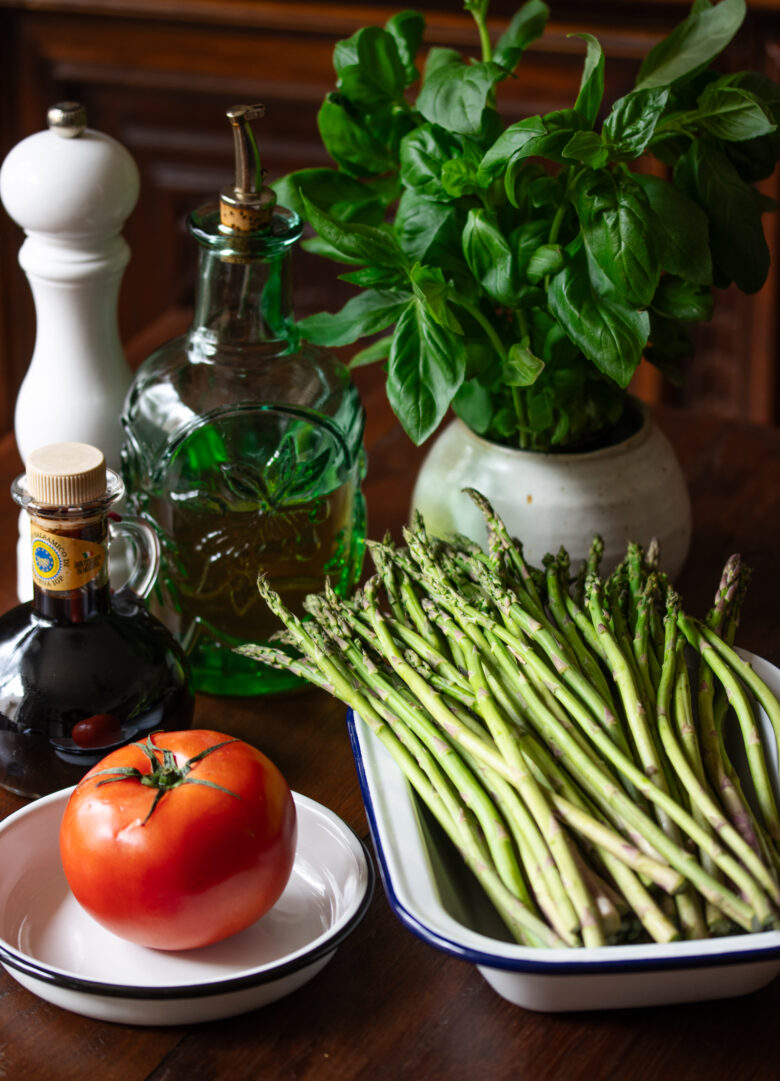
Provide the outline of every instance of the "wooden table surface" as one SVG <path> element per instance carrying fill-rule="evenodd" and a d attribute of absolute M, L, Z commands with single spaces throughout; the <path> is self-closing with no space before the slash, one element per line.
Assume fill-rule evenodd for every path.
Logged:
<path fill-rule="evenodd" d="M 492 991 L 473 966 L 448 957 L 419 941 L 396 920 L 379 885 L 365 919 L 316 979 L 284 1000 L 238 1018 L 191 1027 L 140 1028 L 92 1021 L 40 1001 L 0 970 L 0 1080 L 5 1081 L 284 1081 L 412 1081 L 498 1081 L 523 1078 L 529 1081 L 683 1081 L 766 1081 L 780 1077 L 776 1028 L 780 1010 L 780 980 L 743 999 L 694 1005 L 570 1015 L 535 1014 L 508 1004 Z M 690 611 L 704 614 L 724 560 L 738 550 L 755 570 L 738 641 L 780 665 L 780 578 L 777 571 L 780 530 L 780 432 L 660 409 L 656 416 L 677 449 L 689 480 L 694 512 L 693 550 L 679 583 Z M 278 701 L 200 697 L 194 723 L 228 732 L 257 744 L 279 765 L 293 788 L 329 806 L 366 840 L 368 833 L 341 705 L 314 691 Z M 422 452 L 411 447 L 391 416 L 376 376 L 359 373 L 368 415 L 369 472 L 366 484 L 371 536 L 380 537 L 388 527 L 398 537 Z M 0 443 L 0 600 L 3 610 L 14 603 L 16 508 L 4 493 L 19 464 L 12 439 Z M 21 806 L 22 800 L 0 791 L 0 818 Z"/>

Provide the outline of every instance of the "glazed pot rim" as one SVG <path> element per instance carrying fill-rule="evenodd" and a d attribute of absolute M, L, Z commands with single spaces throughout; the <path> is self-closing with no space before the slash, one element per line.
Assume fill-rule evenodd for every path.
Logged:
<path fill-rule="evenodd" d="M 528 448 L 512 447 L 497 443 L 477 434 L 460 418 L 456 416 L 450 426 L 461 426 L 471 439 L 492 451 L 502 453 L 512 457 L 531 455 L 535 457 L 563 463 L 609 457 L 623 453 L 645 442 L 649 436 L 654 423 L 649 407 L 646 403 L 632 395 L 626 396 L 641 416 L 640 428 L 629 436 L 614 443 L 593 450 L 561 452 L 552 452 Z"/>

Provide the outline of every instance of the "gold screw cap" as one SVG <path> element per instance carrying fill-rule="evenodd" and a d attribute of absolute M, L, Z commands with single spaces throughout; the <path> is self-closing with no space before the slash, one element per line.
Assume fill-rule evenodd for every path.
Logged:
<path fill-rule="evenodd" d="M 30 498 L 37 503 L 58 506 L 73 506 L 95 501 L 106 493 L 106 465 L 103 453 L 91 445 L 80 443 L 60 443 L 43 446 L 30 453 L 26 463 L 26 486 Z"/>

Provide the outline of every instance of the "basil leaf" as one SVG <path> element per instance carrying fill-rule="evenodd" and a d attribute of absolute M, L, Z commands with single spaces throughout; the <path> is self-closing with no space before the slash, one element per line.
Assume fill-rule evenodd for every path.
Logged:
<path fill-rule="evenodd" d="M 458 158 L 444 163 L 441 173 L 441 183 L 446 194 L 453 198 L 458 198 L 478 192 L 481 186 L 478 182 L 476 166 L 473 162 Z"/>
<path fill-rule="evenodd" d="M 386 267 L 401 267 L 406 265 L 406 260 L 391 231 L 358 223 L 348 223 L 340 222 L 317 207 L 304 196 L 301 197 L 309 220 L 320 236 L 338 251 L 349 257 L 363 262 Z"/>
<path fill-rule="evenodd" d="M 453 291 L 451 286 L 446 282 L 441 268 L 425 266 L 418 263 L 411 268 L 409 276 L 415 295 L 423 301 L 436 322 L 457 334 L 463 334 L 462 328 L 450 305 Z"/>
<path fill-rule="evenodd" d="M 387 204 L 377 199 L 367 199 L 363 201 L 355 200 L 346 200 L 333 203 L 328 210 L 332 217 L 345 222 L 357 222 L 369 225 L 381 225 L 386 217 L 387 209 Z M 318 203 L 316 197 L 308 196 L 312 202 Z"/>
<path fill-rule="evenodd" d="M 507 386 L 528 387 L 534 384 L 541 374 L 545 367 L 545 362 L 534 354 L 528 346 L 528 338 L 525 341 L 511 345 L 507 354 L 507 360 L 502 369 L 502 379 Z"/>
<path fill-rule="evenodd" d="M 551 281 L 548 293 L 550 309 L 568 336 L 597 368 L 621 387 L 628 385 L 640 360 L 649 334 L 650 322 L 648 313 L 634 309 L 620 300 L 608 282 L 587 256 L 583 245 L 577 244 L 571 258 Z"/>
<path fill-rule="evenodd" d="M 301 247 L 308 253 L 314 254 L 333 261 L 345 264 L 358 266 L 364 263 L 366 259 L 347 256 L 321 237 L 316 235 L 305 239 L 301 242 Z"/>
<path fill-rule="evenodd" d="M 716 267 L 728 281 L 734 281 L 743 292 L 753 293 L 759 290 L 766 279 L 770 263 L 770 255 L 764 235 L 761 217 L 761 204 L 757 192 L 741 178 L 733 164 L 717 146 L 704 140 L 698 140 L 692 144 L 675 169 L 674 182 L 699 203 L 709 217 L 711 253 Z"/>
<path fill-rule="evenodd" d="M 512 252 L 508 242 L 490 215 L 483 209 L 472 208 L 469 212 L 463 233 L 462 246 L 467 265 L 476 279 L 490 296 L 501 304 L 512 305 L 516 296 Z"/>
<path fill-rule="evenodd" d="M 393 99 L 387 94 L 382 86 L 376 82 L 367 69 L 363 68 L 359 63 L 344 68 L 337 82 L 338 92 L 347 97 L 356 107 L 369 114 L 379 110 L 391 103 Z"/>
<path fill-rule="evenodd" d="M 358 63 L 358 55 L 357 42 L 360 31 L 357 31 L 349 38 L 337 42 L 334 48 L 333 57 L 333 66 L 338 76 L 347 67 Z"/>
<path fill-rule="evenodd" d="M 400 269 L 375 266 L 368 266 L 339 275 L 339 280 L 365 288 L 391 288 L 405 283 L 406 276 Z"/>
<path fill-rule="evenodd" d="M 515 183 L 512 200 L 512 205 L 518 207 L 522 213 L 518 215 L 512 215 L 513 220 L 526 220 L 531 217 L 537 218 L 541 216 L 533 213 L 533 209 L 547 202 L 559 205 L 563 192 L 558 181 L 551 178 L 540 162 L 526 162 L 524 168 L 515 171 Z M 559 185 L 556 197 L 539 201 L 533 197 L 536 193 L 536 185 L 540 182 Z M 483 174 L 478 170 L 477 177 L 478 181 L 483 180 Z M 552 194 L 546 190 L 545 195 Z"/>
<path fill-rule="evenodd" d="M 713 297 L 709 287 L 695 284 L 672 275 L 666 275 L 661 279 L 652 304 L 654 312 L 668 318 L 686 322 L 708 321 L 712 318 L 713 308 Z"/>
<path fill-rule="evenodd" d="M 396 171 L 391 173 L 371 178 L 363 183 L 369 188 L 373 194 L 387 206 L 395 203 L 403 189 Z"/>
<path fill-rule="evenodd" d="M 768 178 L 773 172 L 780 155 L 780 86 L 767 76 L 757 72 L 743 72 L 722 78 L 721 83 L 746 89 L 764 106 L 767 114 L 778 127 L 774 132 L 740 143 L 730 143 L 722 148 L 736 167 L 742 179 L 752 182 Z"/>
<path fill-rule="evenodd" d="M 432 199 L 448 199 L 448 194 L 442 183 L 442 169 L 459 152 L 459 144 L 454 136 L 437 125 L 428 123 L 420 126 L 403 138 L 400 145 L 400 164 L 402 181 L 409 188 L 413 188 Z"/>
<path fill-rule="evenodd" d="M 462 57 L 458 51 L 453 49 L 434 46 L 429 50 L 424 69 L 423 82 L 425 82 L 436 73 L 439 69 L 449 65 L 453 65 L 460 66 L 463 62 Z"/>
<path fill-rule="evenodd" d="M 542 157 L 561 164 L 565 163 L 564 150 L 576 132 L 587 132 L 585 123 L 580 114 L 572 110 L 561 110 L 543 117 L 544 134 L 526 142 L 514 152 L 510 160 L 510 165 L 514 165 L 531 156 Z"/>
<path fill-rule="evenodd" d="M 708 285 L 712 283 L 712 262 L 709 245 L 709 221 L 702 208 L 683 192 L 668 182 L 654 176 L 636 173 L 634 178 L 643 188 L 657 219 L 661 240 L 661 264 L 663 270 L 687 279 L 697 285 Z"/>
<path fill-rule="evenodd" d="M 463 259 L 461 245 L 461 223 L 456 207 L 452 204 L 438 203 L 424 198 L 412 191 L 406 191 L 400 200 L 394 224 L 395 235 L 402 250 L 411 261 L 440 266 L 449 273 L 463 269 Z"/>
<path fill-rule="evenodd" d="M 488 436 L 491 440 L 499 442 L 504 441 L 509 441 L 515 437 L 518 429 L 517 417 L 515 411 L 508 406 L 503 406 L 496 411 L 492 418 Z"/>
<path fill-rule="evenodd" d="M 356 61 L 340 68 L 337 87 L 354 102 L 370 111 L 377 106 L 398 100 L 402 95 L 406 82 L 406 76 L 393 36 L 385 30 L 374 26 L 368 26 L 358 31 L 352 39 L 356 53 Z"/>
<path fill-rule="evenodd" d="M 378 361 L 388 359 L 393 337 L 392 333 L 377 340 L 355 354 L 353 356 L 349 362 L 348 367 L 352 369 L 369 365 Z"/>
<path fill-rule="evenodd" d="M 564 254 L 559 244 L 545 244 L 538 247 L 533 253 L 525 269 L 526 277 L 530 283 L 536 284 L 546 277 L 553 275 L 562 269 L 564 262 Z"/>
<path fill-rule="evenodd" d="M 699 122 L 713 135 L 727 141 L 743 141 L 769 134 L 776 130 L 776 126 L 767 114 L 764 108 L 748 90 L 738 86 L 731 86 L 718 83 L 709 86 L 698 99 Z"/>
<path fill-rule="evenodd" d="M 329 211 L 335 205 L 345 203 L 355 208 L 365 204 L 379 204 L 375 192 L 367 185 L 346 173 L 328 168 L 310 168 L 291 173 L 275 182 L 272 186 L 280 203 L 305 218 L 305 210 L 301 198 L 301 192 L 319 207 Z M 340 214 L 333 215 L 341 218 Z"/>
<path fill-rule="evenodd" d="M 544 334 L 540 351 L 542 356 L 552 367 L 547 370 L 555 373 L 556 382 L 561 383 L 566 381 L 567 375 L 573 379 L 572 366 L 584 363 L 581 352 L 568 336 L 562 326 L 550 317 L 550 325 Z M 575 393 L 581 393 L 581 383 L 577 378 Z"/>
<path fill-rule="evenodd" d="M 493 61 L 510 71 L 514 70 L 527 47 L 543 34 L 549 14 L 549 7 L 540 0 L 528 0 L 514 15 L 509 25 L 497 42 L 493 54 Z"/>
<path fill-rule="evenodd" d="M 566 188 L 559 178 L 547 175 L 542 166 L 543 175 L 531 179 L 528 191 L 528 197 L 531 205 L 535 208 L 559 208 L 565 199 Z M 527 164 L 525 172 L 530 171 Z M 515 193 L 519 189 L 515 185 Z"/>
<path fill-rule="evenodd" d="M 617 288 L 629 307 L 646 307 L 651 301 L 657 287 L 660 275 L 660 254 L 657 239 L 658 227 L 648 199 L 640 185 L 630 175 L 603 171 L 588 178 L 580 185 L 578 193 L 578 209 L 584 242 L 590 256 L 606 277 Z"/>
<path fill-rule="evenodd" d="M 409 292 L 365 290 L 347 302 L 338 313 L 321 312 L 303 319 L 296 324 L 302 336 L 314 344 L 331 347 L 336 347 L 350 344 L 359 338 L 377 333 L 396 321 L 410 301 Z"/>
<path fill-rule="evenodd" d="M 549 234 L 549 223 L 543 220 L 532 220 L 524 222 L 511 232 L 509 242 L 515 254 L 515 263 L 519 275 L 526 275 L 531 260 L 537 250 L 544 245 Z"/>
<path fill-rule="evenodd" d="M 610 155 L 616 160 L 636 158 L 643 153 L 653 136 L 658 122 L 667 104 L 669 93 L 667 86 L 631 92 L 615 102 L 604 124 L 602 134 L 605 141 L 609 146 Z"/>
<path fill-rule="evenodd" d="M 329 94 L 318 112 L 317 122 L 323 144 L 330 157 L 340 166 L 356 176 L 369 176 L 395 169 L 396 163 L 388 149 L 372 132 L 362 119 L 353 116 L 347 107 L 348 100 L 337 94 Z"/>
<path fill-rule="evenodd" d="M 554 411 L 554 393 L 550 387 L 538 388 L 526 395 L 526 411 L 529 430 L 534 433 L 546 432 L 553 425 Z"/>
<path fill-rule="evenodd" d="M 559 410 L 559 417 L 549 442 L 553 446 L 564 443 L 568 436 L 572 426 L 570 416 L 568 412 L 563 410 Z"/>
<path fill-rule="evenodd" d="M 419 76 L 419 72 L 415 64 L 415 60 L 421 44 L 425 26 L 425 19 L 418 11 L 406 10 L 393 15 L 385 24 L 385 29 L 394 39 L 405 77 L 405 85 L 409 87 Z"/>
<path fill-rule="evenodd" d="M 376 199 L 366 199 L 365 202 L 353 202 L 349 200 L 334 203 L 327 211 L 332 217 L 338 218 L 338 222 L 359 222 L 363 225 L 380 225 L 384 223 L 387 212 L 387 204 Z M 310 200 L 315 203 L 317 199 Z"/>
<path fill-rule="evenodd" d="M 452 406 L 455 413 L 470 429 L 480 435 L 485 435 L 490 427 L 493 414 L 493 407 L 492 394 L 476 379 L 470 379 L 462 384 L 453 399 Z"/>
<path fill-rule="evenodd" d="M 519 287 L 516 291 L 513 306 L 516 310 L 531 310 L 541 305 L 547 304 L 544 289 L 540 286 L 534 286 L 527 284 Z"/>
<path fill-rule="evenodd" d="M 514 163 L 531 156 L 545 157 L 560 163 L 564 160 L 561 152 L 576 131 L 584 130 L 586 125 L 581 115 L 573 110 L 564 109 L 541 116 L 530 117 L 509 126 L 485 154 L 479 166 L 480 180 L 487 184 L 504 170 L 510 161 Z"/>
<path fill-rule="evenodd" d="M 483 157 L 479 167 L 480 178 L 487 184 L 504 170 L 511 157 L 528 142 L 547 133 L 543 118 L 539 115 L 523 119 L 507 127 Z"/>
<path fill-rule="evenodd" d="M 416 445 L 421 444 L 439 425 L 462 382 L 465 372 L 465 351 L 458 337 L 439 325 L 421 301 L 417 299 L 404 310 L 397 324 L 389 356 L 386 388 L 389 402 L 405 430 Z"/>
<path fill-rule="evenodd" d="M 484 375 L 487 380 L 494 374 L 495 369 L 496 353 L 494 347 L 483 338 L 475 340 L 464 336 L 464 345 L 466 353 L 467 376 Z"/>
<path fill-rule="evenodd" d="M 609 152 L 601 137 L 597 133 L 590 131 L 575 132 L 562 149 L 562 157 L 579 161 L 595 169 L 603 167 L 609 159 Z"/>
<path fill-rule="evenodd" d="M 602 102 L 604 90 L 604 69 L 605 63 L 603 51 L 598 39 L 587 32 L 576 35 L 584 40 L 587 46 L 586 58 L 578 94 L 574 107 L 575 112 L 581 115 L 585 123 L 592 127 L 596 120 Z"/>
<path fill-rule="evenodd" d="M 667 86 L 705 66 L 724 49 L 732 39 L 743 22 L 746 12 L 746 0 L 721 0 L 716 6 L 697 5 L 688 17 L 673 30 L 671 34 L 652 49 L 641 65 L 635 90 Z"/>
<path fill-rule="evenodd" d="M 462 139 L 464 148 L 472 148 L 476 153 L 475 163 L 478 163 L 484 153 L 498 138 L 504 129 L 504 124 L 500 114 L 492 104 L 488 104 L 483 113 L 480 131 L 476 136 L 463 136 Z"/>
<path fill-rule="evenodd" d="M 506 70 L 492 62 L 478 62 L 473 64 L 447 63 L 437 67 L 430 73 L 426 72 L 426 77 L 416 103 L 416 108 L 427 120 L 453 132 L 466 135 L 479 135 L 482 125 L 483 113 L 486 109 L 488 96 L 497 82 L 506 76 Z"/>

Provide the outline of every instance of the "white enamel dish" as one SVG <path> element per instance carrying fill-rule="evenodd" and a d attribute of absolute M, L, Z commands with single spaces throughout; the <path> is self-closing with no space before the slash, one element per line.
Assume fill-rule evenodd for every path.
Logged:
<path fill-rule="evenodd" d="M 383 885 L 391 907 L 402 923 L 428 944 L 474 965 L 498 994 L 514 1004 L 537 1011 L 556 1012 L 648 1006 L 740 996 L 764 987 L 780 973 L 780 930 L 663 945 L 647 944 L 548 950 L 517 945 L 510 938 L 476 882 L 443 832 L 419 803 L 389 753 L 358 716 L 350 713 L 347 721 Z M 765 660 L 743 652 L 776 695 L 780 695 L 780 671 Z M 775 740 L 767 717 L 760 715 L 769 746 L 774 750 Z"/>
<path fill-rule="evenodd" d="M 362 843 L 337 815 L 309 798 L 294 794 L 299 826 L 294 868 L 284 893 L 272 910 L 248 929 L 220 943 L 196 950 L 173 952 L 150 950 L 120 939 L 98 925 L 76 902 L 62 873 L 58 845 L 59 826 L 71 789 L 36 800 L 0 823 L 0 962 L 18 982 L 48 1002 L 90 1017 L 129 1024 L 164 1025 L 201 1022 L 239 1014 L 270 1003 L 296 990 L 319 972 L 365 914 L 373 892 L 374 869 Z"/>

